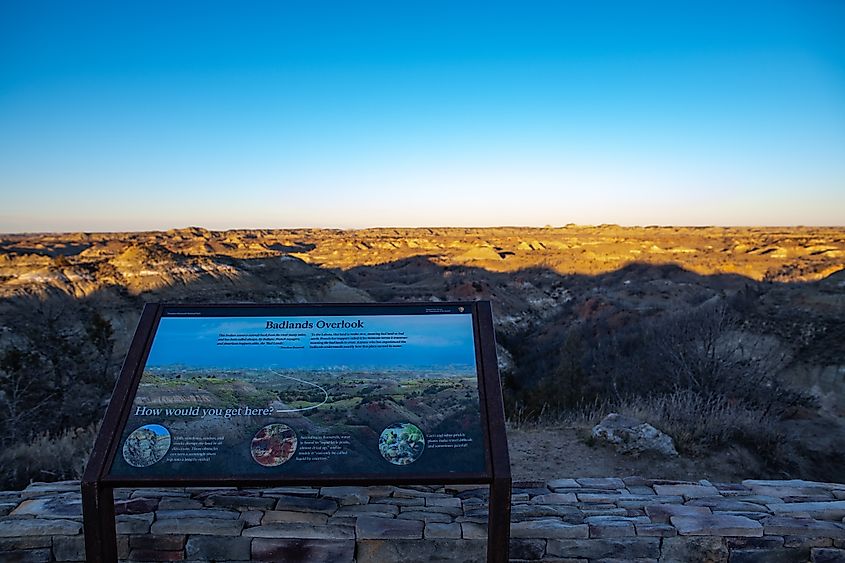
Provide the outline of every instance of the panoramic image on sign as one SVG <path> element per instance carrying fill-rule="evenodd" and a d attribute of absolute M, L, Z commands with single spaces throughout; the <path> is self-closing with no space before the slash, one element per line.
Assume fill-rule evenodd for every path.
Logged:
<path fill-rule="evenodd" d="M 364 309 L 357 315 L 274 316 L 239 309 L 245 316 L 206 316 L 201 309 L 161 317 L 110 473 L 119 477 L 180 477 L 381 474 L 481 474 L 486 470 L 472 314 L 461 307 L 450 313 L 369 315 Z"/>

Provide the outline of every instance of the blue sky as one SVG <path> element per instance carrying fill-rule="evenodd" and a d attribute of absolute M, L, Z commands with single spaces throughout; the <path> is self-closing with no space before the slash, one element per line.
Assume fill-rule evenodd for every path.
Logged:
<path fill-rule="evenodd" d="M 460 365 L 475 369 L 475 353 L 473 336 L 472 317 L 466 314 L 442 315 L 390 315 L 368 316 L 219 318 L 162 318 L 147 363 L 149 367 L 176 365 L 201 367 L 292 368 L 327 368 L 338 366 L 365 368 L 390 367 L 423 367 L 427 368 Z M 364 322 L 363 332 L 403 332 L 408 339 L 401 348 L 333 349 L 311 350 L 307 348 L 308 337 L 290 345 L 302 345 L 303 349 L 281 349 L 276 346 L 217 346 L 219 334 L 292 334 L 362 332 L 362 330 L 316 329 L 316 322 L 321 319 L 332 322 L 344 320 L 354 323 L 360 319 Z M 268 320 L 279 323 L 285 321 L 296 322 L 311 321 L 315 329 L 265 329 Z"/>
<path fill-rule="evenodd" d="M 843 225 L 845 202 L 845 3 L 836 1 L 754 2 L 307 2 L 2 2 L 0 15 L 0 232 L 158 229 L 194 225 L 210 228 L 525 225 L 613 222 L 623 224 Z"/>

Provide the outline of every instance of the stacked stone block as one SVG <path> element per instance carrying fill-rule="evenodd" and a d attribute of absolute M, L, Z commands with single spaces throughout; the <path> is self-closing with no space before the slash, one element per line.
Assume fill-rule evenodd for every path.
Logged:
<path fill-rule="evenodd" d="M 116 507 L 119 556 L 125 561 L 244 561 L 363 562 L 484 561 L 486 556 L 488 488 L 479 486 L 413 487 L 376 486 L 372 487 L 281 487 L 262 489 L 189 488 L 116 490 Z M 562 479 L 539 483 L 517 483 L 512 494 L 510 561 L 576 562 L 580 563 L 625 561 L 646 562 L 704 561 L 723 562 L 845 562 L 845 485 L 799 481 L 745 481 L 740 484 L 664 481 L 633 477 Z M 34 483 L 23 491 L 0 492 L 0 562 L 83 562 L 84 544 L 79 482 Z"/>

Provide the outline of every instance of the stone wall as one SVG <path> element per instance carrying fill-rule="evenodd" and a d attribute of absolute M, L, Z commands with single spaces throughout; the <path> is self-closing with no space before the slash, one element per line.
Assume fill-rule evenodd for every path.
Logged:
<path fill-rule="evenodd" d="M 217 489 L 147 489 L 115 491 L 120 557 L 130 561 L 234 561 L 373 562 L 484 561 L 486 548 L 487 489 L 475 486 L 425 487 L 286 487 L 257 490 Z M 518 483 L 514 487 L 510 557 L 512 561 L 579 562 L 612 561 L 815 562 L 845 562 L 845 485 L 797 481 L 745 481 L 741 484 L 659 481 L 632 477 L 563 479 L 542 483 Z M 80 494 L 78 482 L 35 483 L 23 491 L 0 492 L 0 562 L 84 561 Z"/>

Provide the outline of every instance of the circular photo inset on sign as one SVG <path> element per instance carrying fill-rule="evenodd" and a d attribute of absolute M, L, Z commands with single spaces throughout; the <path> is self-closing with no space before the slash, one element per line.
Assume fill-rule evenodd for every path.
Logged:
<path fill-rule="evenodd" d="M 275 467 L 287 462 L 295 453 L 298 441 L 296 434 L 288 425 L 280 423 L 273 423 L 265 426 L 258 431 L 251 442 L 251 454 L 254 460 L 259 464 L 266 467 Z"/>
<path fill-rule="evenodd" d="M 127 438 L 123 447 L 123 457 L 130 466 L 141 468 L 155 464 L 165 456 L 171 446 L 171 435 L 167 428 L 157 424 L 148 424 L 134 430 Z"/>
<path fill-rule="evenodd" d="M 408 465 L 417 460 L 423 452 L 425 445 L 425 438 L 421 430 L 414 424 L 407 422 L 393 424 L 384 429 L 380 436 L 379 443 L 379 450 L 384 459 L 395 465 Z"/>

